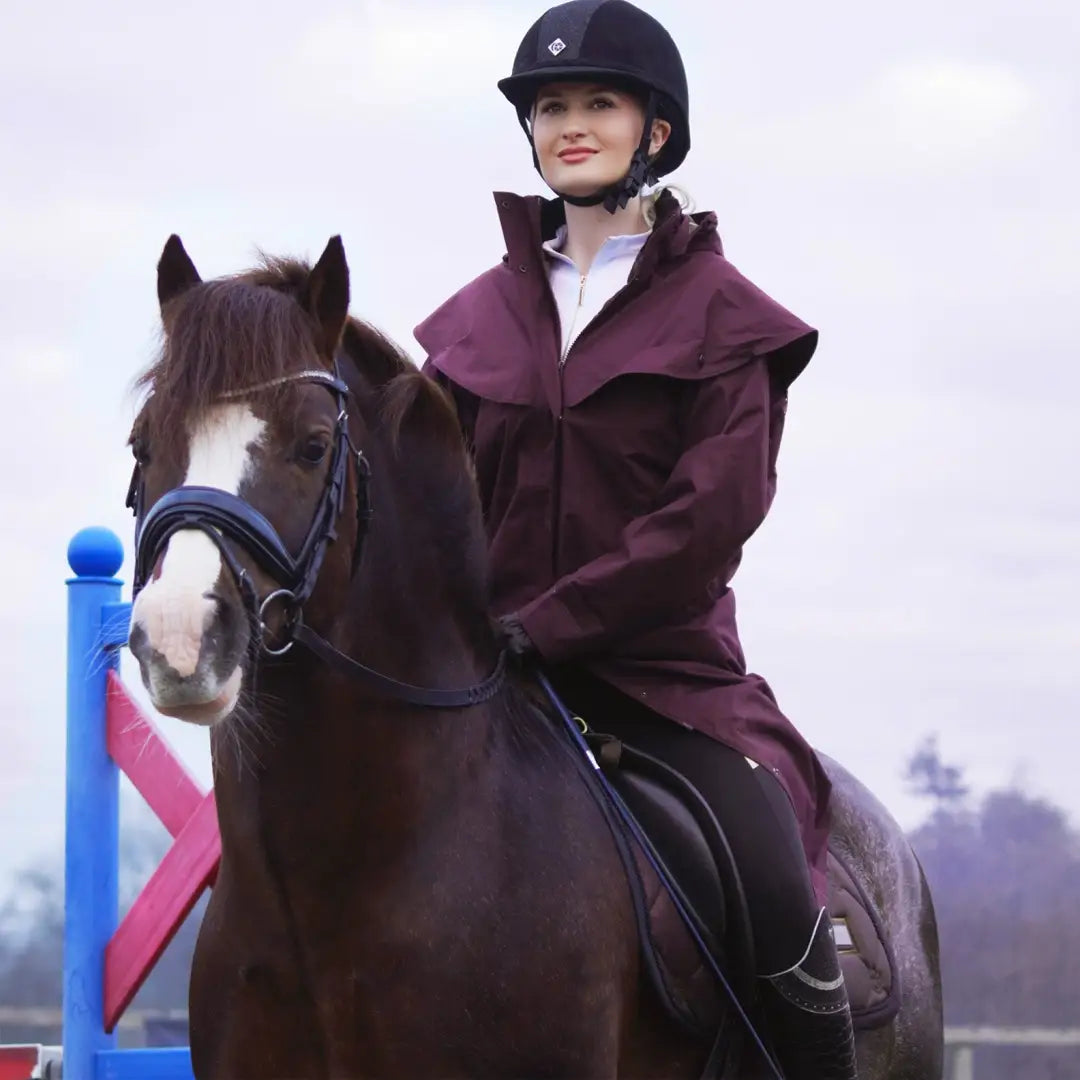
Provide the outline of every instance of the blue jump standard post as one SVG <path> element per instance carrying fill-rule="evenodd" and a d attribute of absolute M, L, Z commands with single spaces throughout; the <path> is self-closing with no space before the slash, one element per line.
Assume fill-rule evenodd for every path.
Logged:
<path fill-rule="evenodd" d="M 68 579 L 66 822 L 63 990 L 63 1080 L 193 1080 L 188 1048 L 117 1050 L 115 1035 L 104 1032 L 104 962 L 106 946 L 116 929 L 118 917 L 118 816 L 119 770 L 106 752 L 106 672 L 118 667 L 118 650 L 126 641 L 131 604 L 120 602 L 121 582 L 116 576 L 123 562 L 123 548 L 118 536 L 106 529 L 94 527 L 79 531 L 69 543 L 68 562 L 75 576 Z"/>

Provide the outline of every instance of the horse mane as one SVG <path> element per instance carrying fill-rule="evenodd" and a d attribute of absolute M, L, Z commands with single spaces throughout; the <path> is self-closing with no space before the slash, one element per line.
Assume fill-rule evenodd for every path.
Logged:
<path fill-rule="evenodd" d="M 396 462 L 397 473 L 408 480 L 398 487 L 398 497 L 410 500 L 417 514 L 412 519 L 416 533 L 409 538 L 434 558 L 430 564 L 441 568 L 439 574 L 445 594 L 468 620 L 477 643 L 490 641 L 491 627 L 488 615 L 489 590 L 487 544 L 471 458 L 467 453 L 453 400 L 435 381 L 414 367 L 388 380 L 376 393 L 375 414 L 385 450 Z"/>

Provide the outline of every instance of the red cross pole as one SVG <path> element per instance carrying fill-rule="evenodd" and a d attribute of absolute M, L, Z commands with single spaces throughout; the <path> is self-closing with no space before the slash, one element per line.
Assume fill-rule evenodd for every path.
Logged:
<path fill-rule="evenodd" d="M 105 957 L 104 1022 L 107 1032 L 112 1029 L 205 889 L 213 883 L 220 859 L 220 843 L 213 792 L 205 794 L 162 737 L 152 720 L 133 702 L 116 672 L 107 673 L 106 740 L 109 755 L 130 780 L 175 840 L 106 946 Z"/>

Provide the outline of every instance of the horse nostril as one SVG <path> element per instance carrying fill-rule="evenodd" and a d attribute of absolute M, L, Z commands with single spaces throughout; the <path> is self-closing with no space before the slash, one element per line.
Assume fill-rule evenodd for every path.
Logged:
<path fill-rule="evenodd" d="M 210 638 L 220 645 L 233 640 L 237 634 L 242 633 L 246 625 L 245 609 L 239 599 L 216 589 L 211 589 L 202 593 L 203 597 L 214 605 L 213 617 L 206 630 Z"/>
<path fill-rule="evenodd" d="M 213 605 L 212 626 L 219 630 L 225 624 L 231 623 L 234 603 L 226 593 L 215 589 L 205 591 L 202 595 L 204 599 Z"/>
<path fill-rule="evenodd" d="M 136 623 L 130 628 L 128 642 L 128 647 L 132 654 L 138 658 L 144 653 L 147 648 L 148 642 L 148 636 L 141 624 Z"/>

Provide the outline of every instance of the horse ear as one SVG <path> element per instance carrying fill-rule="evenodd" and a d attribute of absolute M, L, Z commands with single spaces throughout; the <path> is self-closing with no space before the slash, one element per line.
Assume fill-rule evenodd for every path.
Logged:
<path fill-rule="evenodd" d="M 329 241 L 323 253 L 310 274 L 301 301 L 303 305 L 319 327 L 319 350 L 330 360 L 337 350 L 348 317 L 349 297 L 349 271 L 341 238 L 335 235 Z"/>
<path fill-rule="evenodd" d="M 174 234 L 167 240 L 157 266 L 157 288 L 159 304 L 163 307 L 171 300 L 189 288 L 200 283 L 201 279 L 193 263 L 178 236 Z"/>

